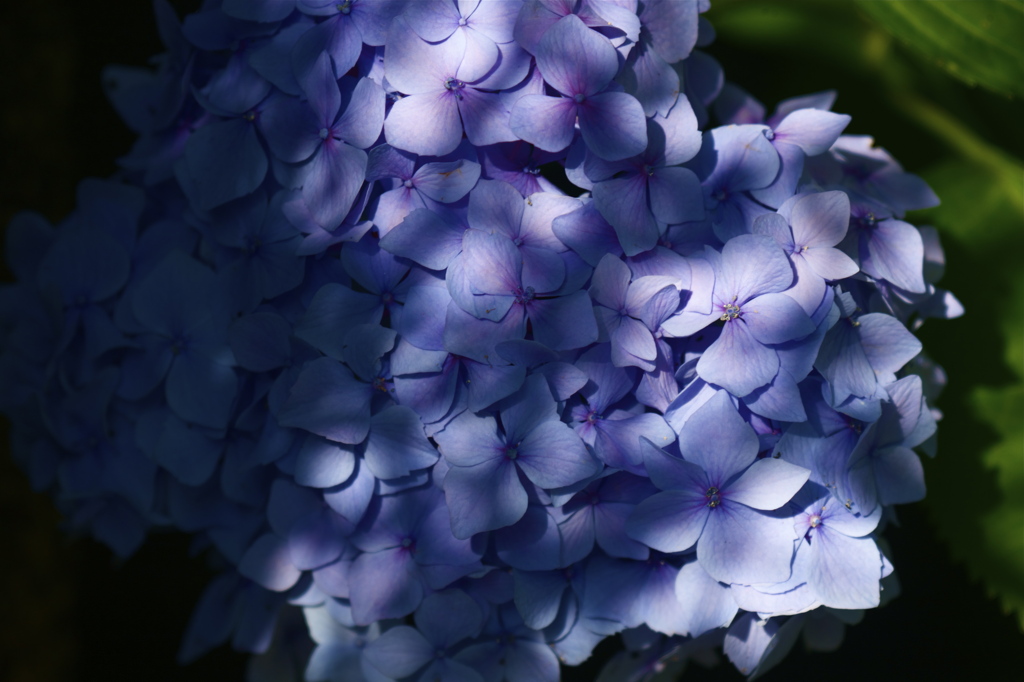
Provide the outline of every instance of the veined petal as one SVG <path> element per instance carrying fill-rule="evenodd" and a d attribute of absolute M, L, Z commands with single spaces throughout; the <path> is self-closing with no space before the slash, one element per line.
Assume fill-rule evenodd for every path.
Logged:
<path fill-rule="evenodd" d="M 755 462 L 735 481 L 728 486 L 726 493 L 729 501 L 739 502 L 755 509 L 772 510 L 780 508 L 790 500 L 809 478 L 810 474 L 809 470 L 778 459 L 766 458 Z"/>

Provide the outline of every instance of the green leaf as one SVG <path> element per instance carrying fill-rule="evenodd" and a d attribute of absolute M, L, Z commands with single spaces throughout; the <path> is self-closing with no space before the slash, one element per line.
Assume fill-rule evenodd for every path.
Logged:
<path fill-rule="evenodd" d="M 896 37 L 927 59 L 969 84 L 978 84 L 1008 96 L 1024 96 L 1024 3 L 1020 0 L 929 1 L 867 0 L 860 3 L 862 8 Z"/>

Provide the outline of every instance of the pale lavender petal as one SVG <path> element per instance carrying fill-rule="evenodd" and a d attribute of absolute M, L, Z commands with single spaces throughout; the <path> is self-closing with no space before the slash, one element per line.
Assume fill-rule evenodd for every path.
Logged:
<path fill-rule="evenodd" d="M 549 489 L 567 486 L 590 477 L 600 469 L 601 465 L 590 455 L 582 441 L 569 426 L 559 421 L 550 421 L 541 424 L 530 432 L 518 445 L 516 463 L 531 481 L 542 488 Z"/>
<path fill-rule="evenodd" d="M 809 582 L 823 605 L 838 609 L 864 609 L 878 607 L 880 599 L 881 554 L 874 540 L 869 537 L 852 538 L 838 532 L 813 533 L 810 547 L 802 547 L 800 551 L 812 551 Z"/>
<path fill-rule="evenodd" d="M 869 313 L 858 318 L 859 325 L 856 329 L 859 333 L 861 347 L 868 361 L 876 372 L 896 372 L 922 351 L 922 344 L 901 322 L 892 316 L 879 313 Z"/>
<path fill-rule="evenodd" d="M 354 621 L 360 625 L 367 625 L 384 618 L 400 618 L 413 612 L 422 600 L 424 588 L 412 555 L 406 548 L 399 547 L 378 552 L 360 554 L 353 563 L 349 571 L 350 598 Z"/>
<path fill-rule="evenodd" d="M 589 293 L 592 299 L 597 303 L 616 312 L 624 308 L 626 304 L 626 295 L 632 276 L 628 265 L 612 254 L 606 254 L 597 265 L 593 273 Z"/>
<path fill-rule="evenodd" d="M 639 174 L 628 174 L 623 176 L 596 183 L 593 190 L 594 203 L 604 219 L 613 226 L 624 251 L 629 256 L 638 254 L 653 248 L 657 243 L 659 235 L 658 227 L 647 204 L 647 177 Z"/>
<path fill-rule="evenodd" d="M 580 131 L 588 149 L 601 158 L 610 161 L 621 160 L 641 153 L 647 146 L 646 118 L 641 105 L 633 96 L 619 92 L 605 92 L 587 98 L 578 108 Z"/>
<path fill-rule="evenodd" d="M 811 270 L 823 279 L 833 281 L 848 278 L 858 273 L 860 269 L 855 261 L 838 249 L 826 247 L 815 247 L 803 251 L 800 255 Z"/>
<path fill-rule="evenodd" d="M 815 330 L 815 326 L 802 307 L 786 294 L 775 293 L 758 296 L 742 306 L 742 322 L 745 323 L 751 335 L 762 344 L 778 344 L 805 337 Z"/>
<path fill-rule="evenodd" d="M 734 298 L 740 305 L 756 295 L 785 291 L 792 284 L 793 272 L 789 260 L 774 239 L 763 235 L 742 235 L 729 240 L 722 249 L 721 289 L 716 281 L 715 298 L 723 303 Z"/>
<path fill-rule="evenodd" d="M 688 169 L 679 167 L 657 168 L 648 180 L 648 189 L 650 196 L 651 211 L 659 221 L 672 224 L 698 220 L 704 216 L 703 196 L 697 176 Z"/>
<path fill-rule="evenodd" d="M 846 235 L 849 224 L 850 212 L 850 203 L 848 195 L 842 191 L 827 191 L 806 196 L 798 200 L 793 204 L 789 218 L 793 231 L 793 240 L 797 248 L 808 247 L 831 247 L 837 245 Z"/>
<path fill-rule="evenodd" d="M 701 492 L 681 491 L 665 491 L 648 498 L 639 504 L 627 521 L 626 528 L 628 536 L 654 549 L 668 553 L 685 551 L 696 543 L 704 531 L 705 525 L 712 511 L 707 505 L 707 501 Z"/>
<path fill-rule="evenodd" d="M 339 225 L 348 213 L 363 183 L 367 158 L 364 151 L 335 140 L 328 138 L 321 147 L 319 152 L 303 168 L 304 179 L 302 187 L 302 196 L 313 217 L 320 225 L 329 230 Z"/>
<path fill-rule="evenodd" d="M 338 120 L 333 129 L 346 143 L 361 149 L 367 149 L 375 143 L 380 135 L 384 120 L 385 108 L 385 94 L 380 85 L 369 78 L 361 78 L 356 84 L 345 112 Z"/>
<path fill-rule="evenodd" d="M 383 479 L 392 479 L 407 475 L 413 471 L 423 469 L 434 464 L 438 457 L 438 453 L 426 438 L 419 416 L 408 406 L 392 405 L 372 417 L 364 455 L 365 461 L 371 472 L 377 477 Z"/>
<path fill-rule="evenodd" d="M 368 433 L 370 406 L 367 401 L 367 386 L 355 380 L 351 372 L 344 366 L 330 358 L 323 357 L 306 364 L 290 392 L 288 401 L 278 414 L 278 420 L 281 425 L 301 428 L 334 441 L 352 444 L 362 443 Z"/>
<path fill-rule="evenodd" d="M 697 545 L 697 557 L 702 567 L 715 579 L 722 582 L 748 584 L 782 582 L 790 576 L 792 559 L 796 542 L 793 537 L 792 519 L 768 516 L 739 503 L 731 503 L 727 498 L 722 504 L 710 511 L 705 529 Z"/>
<path fill-rule="evenodd" d="M 420 208 L 409 213 L 402 222 L 383 235 L 380 241 L 380 247 L 398 256 L 402 256 L 433 270 L 444 270 L 462 248 L 463 228 L 444 220 L 434 212 L 428 209 Z"/>
<path fill-rule="evenodd" d="M 546 151 L 555 152 L 565 149 L 572 142 L 577 110 L 576 104 L 569 98 L 560 98 L 529 94 L 517 99 L 510 112 L 509 126 L 513 132 L 522 139 Z"/>
<path fill-rule="evenodd" d="M 518 238 L 521 220 L 524 213 L 525 203 L 519 192 L 511 185 L 505 182 L 490 180 L 485 180 L 477 184 L 470 195 L 469 208 L 469 222 L 472 227 L 483 232 L 499 232 L 510 239 Z"/>
<path fill-rule="evenodd" d="M 911 224 L 895 219 L 879 221 L 868 233 L 868 251 L 870 255 L 870 262 L 862 263 L 862 267 L 868 274 L 891 282 L 901 288 L 913 293 L 922 293 L 926 290 L 923 278 L 924 245 L 919 230 Z"/>
<path fill-rule="evenodd" d="M 686 618 L 686 634 L 692 637 L 697 637 L 710 630 L 728 626 L 736 615 L 738 607 L 729 587 L 711 578 L 698 562 L 692 561 L 681 567 L 675 582 L 675 595 Z"/>
<path fill-rule="evenodd" d="M 807 156 L 815 156 L 828 150 L 835 142 L 851 120 L 851 116 L 818 109 L 807 108 L 794 111 L 786 116 L 773 131 L 775 139 L 800 147 Z"/>
<path fill-rule="evenodd" d="M 744 323 L 727 322 L 718 339 L 708 348 L 700 358 L 697 365 L 698 375 L 706 381 L 718 385 L 739 397 L 747 395 L 756 389 L 771 382 L 778 370 L 780 364 L 777 353 L 758 342 Z"/>
<path fill-rule="evenodd" d="M 680 452 L 685 459 L 704 469 L 710 485 L 720 487 L 726 483 L 730 477 L 746 468 L 755 460 L 759 448 L 757 436 L 738 413 L 727 393 L 719 391 L 692 414 L 680 431 L 678 440 Z"/>
<path fill-rule="evenodd" d="M 809 478 L 810 474 L 809 470 L 784 461 L 780 459 L 766 458 L 755 462 L 736 480 L 727 486 L 726 493 L 729 501 L 739 502 L 755 509 L 772 510 L 780 508 L 790 500 Z"/>
<path fill-rule="evenodd" d="M 617 73 L 619 66 L 617 54 L 610 41 L 600 34 L 588 28 L 577 16 L 571 14 L 559 20 L 546 32 L 538 45 L 535 54 L 538 66 L 546 82 L 564 94 L 571 96 L 579 94 L 590 96 L 602 91 Z"/>
<path fill-rule="evenodd" d="M 400 149 L 427 156 L 442 156 L 454 151 L 462 139 L 463 129 L 458 107 L 458 101 L 450 91 L 442 90 L 406 96 L 394 103 L 384 123 L 385 136 L 389 144 Z"/>
<path fill-rule="evenodd" d="M 496 419 L 489 416 L 479 416 L 467 412 L 457 417 L 443 430 L 434 435 L 442 454 L 450 464 L 461 467 L 470 467 L 503 457 L 504 441 L 499 435 Z"/>
<path fill-rule="evenodd" d="M 239 573 L 265 588 L 277 592 L 282 592 L 293 586 L 301 576 L 301 572 L 290 562 L 286 542 L 271 532 L 260 537 L 247 549 L 238 566 Z"/>
<path fill-rule="evenodd" d="M 455 77 L 465 49 L 464 37 L 459 35 L 440 43 L 433 44 L 426 42 L 417 36 L 406 17 L 400 17 L 393 21 L 389 33 L 385 58 L 385 75 L 390 85 L 402 93 L 409 95 L 443 92 L 446 79 Z M 430 123 L 432 119 L 426 119 L 423 123 Z M 416 6 L 427 4 L 416 2 Z"/>
<path fill-rule="evenodd" d="M 396 679 L 408 677 L 435 658 L 434 646 L 429 643 L 419 631 L 409 626 L 401 625 L 388 630 L 367 645 L 364 655 L 368 662 L 388 677 Z"/>
<path fill-rule="evenodd" d="M 519 139 L 509 126 L 510 114 L 499 94 L 481 91 L 466 86 L 462 91 L 462 97 L 458 101 L 458 106 L 462 119 L 467 139 L 475 146 L 485 146 L 505 142 L 511 142 Z"/>
<path fill-rule="evenodd" d="M 510 238 L 501 234 L 494 234 L 475 229 L 465 231 L 463 238 L 463 263 L 472 293 L 477 294 L 490 294 L 506 296 L 515 294 L 521 285 L 522 256 Z"/>
<path fill-rule="evenodd" d="M 479 164 L 465 159 L 457 159 L 452 161 L 426 163 L 421 166 L 412 177 L 412 181 L 415 188 L 429 198 L 442 203 L 451 203 L 460 200 L 475 187 L 480 176 L 481 168 Z"/>

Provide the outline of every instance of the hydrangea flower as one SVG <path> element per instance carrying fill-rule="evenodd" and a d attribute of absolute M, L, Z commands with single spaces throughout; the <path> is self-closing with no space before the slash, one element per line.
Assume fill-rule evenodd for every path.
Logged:
<path fill-rule="evenodd" d="M 787 99 L 769 116 L 702 50 L 712 39 L 704 0 L 222 0 L 179 22 L 165 1 L 155 5 L 167 53 L 153 72 L 112 70 L 107 83 L 116 108 L 141 138 L 114 180 L 83 182 L 76 212 L 56 227 L 34 214 L 19 214 L 7 230 L 7 250 L 17 282 L 0 289 L 0 408 L 11 418 L 15 455 L 37 489 L 49 491 L 71 523 L 128 557 L 152 530 L 190 532 L 220 572 L 198 603 L 180 652 L 185 662 L 225 642 L 250 653 L 283 652 L 306 680 L 555 680 L 618 633 L 628 650 L 612 657 L 598 679 L 647 679 L 718 646 L 744 675 L 765 670 L 798 634 L 842 630 L 836 615 L 875 607 L 893 567 L 878 542 L 895 506 L 924 497 L 920 448 L 932 455 L 937 415 L 928 403 L 916 330 L 925 320 L 961 314 L 954 295 L 935 286 L 945 260 L 935 231 L 906 222 L 906 211 L 936 203 L 928 187 L 865 137 L 841 135 L 850 117 L 832 111 L 834 92 Z"/>

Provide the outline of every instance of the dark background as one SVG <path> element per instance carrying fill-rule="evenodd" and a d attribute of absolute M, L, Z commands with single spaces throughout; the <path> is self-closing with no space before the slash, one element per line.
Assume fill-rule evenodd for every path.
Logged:
<path fill-rule="evenodd" d="M 7 424 L 2 423 L 0 467 L 0 529 L 4 537 L 0 558 L 0 680 L 15 682 L 118 680 L 234 680 L 243 678 L 245 657 L 223 648 L 187 667 L 177 667 L 174 658 L 193 604 L 211 575 L 200 561 L 188 558 L 188 539 L 179 535 L 152 536 L 134 558 L 119 563 L 106 548 L 86 538 L 69 538 L 58 527 L 60 520 L 46 496 L 33 493 L 7 454 Z M 148 3 L 141 0 L 49 1 L 0 3 L 0 165 L 0 224 L 4 225 L 18 209 L 34 208 L 56 222 L 73 208 L 76 183 L 85 176 L 107 176 L 116 170 L 115 158 L 128 150 L 133 138 L 101 94 L 99 72 L 108 63 L 139 65 L 161 49 Z M 888 606 L 868 612 L 860 625 L 847 629 L 847 638 L 838 652 L 807 654 L 800 646 L 763 680 L 966 679 L 1020 671 L 1024 640 L 1015 618 L 1005 614 L 939 541 L 928 510 L 920 504 L 899 509 L 901 524 L 886 531 L 903 593 Z M 888 107 L 876 84 L 859 71 L 794 50 L 769 52 L 723 35 L 709 51 L 725 65 L 727 75 L 772 106 L 779 98 L 836 87 L 841 93 L 835 110 L 854 115 L 849 132 L 872 134 L 911 171 L 937 160 L 936 140 Z M 962 450 L 993 439 L 992 433 L 976 432 L 955 413 L 957 382 L 977 381 L 976 369 L 952 349 L 971 332 L 969 320 L 933 324 L 923 330 L 925 346 L 951 371 L 951 388 L 941 405 L 947 413 L 939 457 L 965 456 Z M 1012 132 L 1024 118 L 1021 105 L 953 82 L 950 97 L 970 100 L 967 115 L 976 129 L 1023 156 L 1020 133 Z M 944 285 L 958 293 L 983 269 L 944 235 L 950 263 Z M 692 667 L 683 678 L 724 682 L 743 679 L 727 662 L 711 670 Z M 987 356 L 1003 351 L 997 340 L 976 339 Z M 992 491 L 964 489 L 965 506 Z M 594 667 L 586 666 L 566 679 L 593 679 Z M 176 0 L 179 16 L 199 2 Z"/>

